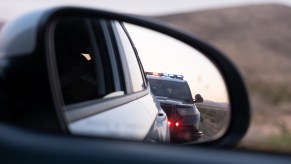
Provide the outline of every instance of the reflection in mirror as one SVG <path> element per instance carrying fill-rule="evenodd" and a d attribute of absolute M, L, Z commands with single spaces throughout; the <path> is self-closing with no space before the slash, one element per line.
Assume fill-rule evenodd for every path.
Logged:
<path fill-rule="evenodd" d="M 162 107 L 167 114 L 170 125 L 171 137 L 171 142 L 184 141 L 182 142 L 193 141 L 197 142 L 214 140 L 222 135 L 228 126 L 230 114 L 230 110 L 227 89 L 223 79 L 221 75 L 213 63 L 200 52 L 184 43 L 171 37 L 155 31 L 134 25 L 125 23 L 125 25 L 135 45 L 144 68 L 147 73 L 147 77 L 150 84 L 152 93 L 157 97 Z M 195 134 L 195 130 L 201 132 Z M 169 110 L 169 105 L 173 106 Z M 193 106 L 193 108 L 188 108 L 188 106 Z M 197 136 L 191 137 L 191 135 L 198 135 Z M 195 95 L 194 99 L 191 98 Z"/>
<path fill-rule="evenodd" d="M 220 73 L 211 61 L 198 51 L 182 42 L 160 33 L 141 27 L 113 20 L 97 19 L 82 17 L 65 17 L 56 21 L 53 25 L 53 37 L 54 57 L 56 66 L 55 73 L 58 77 L 58 93 L 61 97 L 61 110 L 64 114 L 70 133 L 77 135 L 84 135 L 132 140 L 157 143 L 170 143 L 204 142 L 214 140 L 221 136 L 228 126 L 230 111 L 227 89 Z"/>

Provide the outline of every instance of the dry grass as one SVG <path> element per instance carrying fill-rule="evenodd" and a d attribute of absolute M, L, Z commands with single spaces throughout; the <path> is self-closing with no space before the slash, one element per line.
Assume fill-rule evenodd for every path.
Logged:
<path fill-rule="evenodd" d="M 291 106 L 291 45 L 291 34 L 290 30 L 291 24 L 291 9 L 285 6 L 272 4 L 248 6 L 195 12 L 156 17 L 156 18 L 183 29 L 204 40 L 208 41 L 213 45 L 227 54 L 230 59 L 237 65 L 245 79 L 249 90 L 253 117 L 252 117 L 250 129 L 240 144 L 241 148 L 266 150 L 271 151 L 284 151 L 290 153 L 291 131 Z"/>
<path fill-rule="evenodd" d="M 196 105 L 200 112 L 201 118 L 199 129 L 203 132 L 203 138 L 207 138 L 215 136 L 217 134 L 227 126 L 228 120 L 229 115 L 228 117 L 229 112 L 226 110 L 219 110 L 211 108 L 205 106 L 201 106 L 198 104 L 196 104 Z"/>

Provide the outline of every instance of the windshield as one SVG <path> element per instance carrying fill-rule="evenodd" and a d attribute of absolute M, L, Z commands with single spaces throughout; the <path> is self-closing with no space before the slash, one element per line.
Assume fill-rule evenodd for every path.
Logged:
<path fill-rule="evenodd" d="M 152 93 L 156 96 L 161 96 L 176 99 L 181 99 L 188 102 L 191 102 L 192 98 L 189 88 L 188 84 L 184 82 L 172 81 L 163 80 L 157 79 L 148 79 Z"/>

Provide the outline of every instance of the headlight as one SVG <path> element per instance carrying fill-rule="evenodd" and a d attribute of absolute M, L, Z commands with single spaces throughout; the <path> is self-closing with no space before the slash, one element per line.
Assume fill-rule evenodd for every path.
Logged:
<path fill-rule="evenodd" d="M 188 108 L 190 107 L 184 108 L 179 107 L 178 109 L 177 107 L 177 111 L 179 115 L 183 117 L 184 116 L 196 115 L 198 112 L 194 107 Z"/>

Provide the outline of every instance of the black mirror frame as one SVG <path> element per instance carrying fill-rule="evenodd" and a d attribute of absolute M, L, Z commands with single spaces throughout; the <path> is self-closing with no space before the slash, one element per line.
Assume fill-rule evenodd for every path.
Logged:
<path fill-rule="evenodd" d="M 84 16 L 93 18 L 96 17 L 107 19 L 112 19 L 137 25 L 157 31 L 177 39 L 191 46 L 200 51 L 209 59 L 214 63 L 221 73 L 228 89 L 231 111 L 231 116 L 229 125 L 224 134 L 219 138 L 213 141 L 193 144 L 195 145 L 219 147 L 233 147 L 245 134 L 248 128 L 250 120 L 250 110 L 247 90 L 244 82 L 240 74 L 234 65 L 221 52 L 206 42 L 199 39 L 191 34 L 182 31 L 156 20 L 145 17 L 135 15 L 123 14 L 101 10 L 80 8 L 76 7 L 61 7 L 48 10 L 43 16 L 39 25 L 38 36 L 39 41 L 41 41 L 46 50 L 46 56 L 49 56 L 51 50 L 48 46 L 50 36 L 48 33 L 50 30 L 51 24 L 55 19 L 68 16 Z M 55 106 L 57 106 L 58 102 L 55 98 Z"/>

